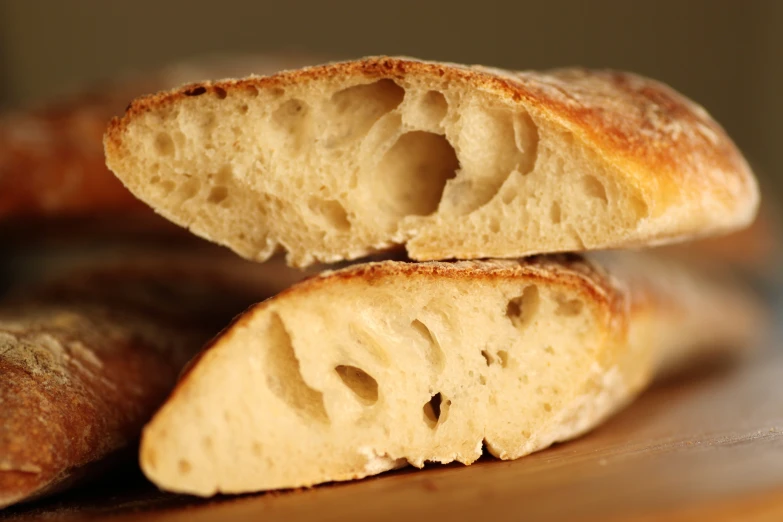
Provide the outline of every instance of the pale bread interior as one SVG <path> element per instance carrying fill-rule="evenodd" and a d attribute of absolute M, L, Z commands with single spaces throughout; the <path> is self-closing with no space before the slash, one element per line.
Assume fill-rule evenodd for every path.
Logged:
<path fill-rule="evenodd" d="M 622 244 L 632 237 L 638 239 L 651 212 L 649 197 L 560 125 L 468 83 L 426 75 L 376 79 L 349 76 L 262 87 L 240 83 L 208 88 L 195 86 L 181 101 L 156 107 L 133 118 L 124 130 L 120 148 L 107 147 L 108 164 L 134 193 L 171 220 L 250 259 L 263 260 L 280 248 L 288 252 L 288 262 L 297 265 L 356 258 L 404 242 L 412 259 L 515 257 L 534 253 L 582 250 Z"/>
<path fill-rule="evenodd" d="M 481 455 L 484 445 L 497 457 L 512 459 L 584 432 L 630 398 L 652 371 L 648 352 L 627 347 L 623 316 L 609 310 L 610 297 L 588 278 L 565 270 L 520 269 L 516 264 L 463 264 L 451 269 L 460 274 L 435 276 L 418 266 L 412 274 L 395 273 L 397 264 L 387 261 L 382 275 L 356 277 L 340 273 L 300 285 L 252 309 L 215 342 L 144 431 L 140 457 L 144 473 L 163 489 L 206 495 L 302 486 L 367 476 L 409 463 L 421 467 L 426 461 L 471 463 Z"/>

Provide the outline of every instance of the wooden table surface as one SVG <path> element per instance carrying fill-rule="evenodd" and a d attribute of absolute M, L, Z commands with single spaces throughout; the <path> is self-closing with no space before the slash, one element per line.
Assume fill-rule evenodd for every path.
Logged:
<path fill-rule="evenodd" d="M 221 520 L 420 520 L 602 520 L 783 520 L 783 351 L 762 354 L 745 363 L 715 367 L 657 384 L 627 409 L 588 436 L 509 463 L 486 457 L 470 467 L 432 465 L 421 471 L 404 470 L 353 483 L 327 485 L 311 489 L 203 500 L 158 492 L 133 473 L 119 482 L 108 481 L 46 502 L 13 508 L 0 514 L 0 520 L 81 520 L 92 517 L 131 521 L 206 522 Z"/>

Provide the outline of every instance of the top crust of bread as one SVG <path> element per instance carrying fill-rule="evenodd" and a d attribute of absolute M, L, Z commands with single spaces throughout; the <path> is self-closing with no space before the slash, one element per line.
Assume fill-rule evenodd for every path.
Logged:
<path fill-rule="evenodd" d="M 119 146 L 122 131 L 130 120 L 140 114 L 194 95 L 193 90 L 202 87 L 212 92 L 217 88 L 272 87 L 323 79 L 331 80 L 346 76 L 361 76 L 371 78 L 400 78 L 407 75 L 433 75 L 468 82 L 475 88 L 490 91 L 512 102 L 532 105 L 592 145 L 614 163 L 632 169 L 641 180 L 645 175 L 670 189 L 678 186 L 713 191 L 727 200 L 736 200 L 740 215 L 754 214 L 758 198 L 756 183 L 748 164 L 721 126 L 700 106 L 662 83 L 627 72 L 578 68 L 558 69 L 546 72 L 523 71 L 517 72 L 494 68 L 430 62 L 405 58 L 388 58 L 378 57 L 287 71 L 271 76 L 190 85 L 174 90 L 136 99 L 128 107 L 123 117 L 114 118 L 107 132 L 109 143 Z"/>
<path fill-rule="evenodd" d="M 484 67 L 421 61 L 407 58 L 378 57 L 283 72 L 270 76 L 197 84 L 137 99 L 128 108 L 125 115 L 112 121 L 104 138 L 108 164 L 130 189 L 170 219 L 212 240 L 229 246 L 245 257 L 263 260 L 282 245 L 289 253 L 289 261 L 297 265 L 354 258 L 397 244 L 406 244 L 411 258 L 421 260 L 453 258 L 514 257 L 538 253 L 650 245 L 716 234 L 744 227 L 754 219 L 759 200 L 758 186 L 749 166 L 730 138 L 702 107 L 659 82 L 629 73 L 572 68 L 541 72 L 516 72 Z M 415 225 L 372 244 L 353 244 L 330 248 L 303 242 L 311 251 L 297 251 L 294 239 L 273 235 L 254 245 L 229 237 L 227 231 L 203 224 L 185 211 L 172 210 L 138 181 L 128 172 L 140 166 L 128 141 L 131 128 L 146 117 L 165 118 L 176 107 L 186 107 L 204 94 L 221 99 L 265 91 L 327 92 L 389 78 L 399 85 L 473 93 L 488 103 L 528 116 L 537 131 L 547 129 L 557 135 L 557 147 L 575 146 L 584 153 L 576 167 L 588 172 L 601 169 L 618 185 L 617 196 L 604 188 L 603 199 L 622 196 L 636 206 L 637 218 L 630 226 L 613 223 L 607 233 L 572 233 L 539 242 L 508 236 L 499 241 L 467 240 L 475 231 L 460 233 L 439 222 Z"/>

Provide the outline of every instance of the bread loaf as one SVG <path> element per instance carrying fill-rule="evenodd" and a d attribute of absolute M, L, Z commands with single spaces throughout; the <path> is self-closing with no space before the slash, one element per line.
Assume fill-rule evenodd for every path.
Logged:
<path fill-rule="evenodd" d="M 404 243 L 412 260 L 514 258 L 531 254 L 651 245 L 726 232 L 748 225 L 756 212 L 759 191 L 750 168 L 728 136 L 704 109 L 663 84 L 630 73 L 574 69 L 539 72 L 520 72 L 382 57 L 314 67 L 270 76 L 197 84 L 135 100 L 122 117 L 113 119 L 104 138 L 107 164 L 134 194 L 179 226 L 231 248 L 244 257 L 261 261 L 282 248 L 293 266 L 352 259 Z"/>
<path fill-rule="evenodd" d="M 161 69 L 115 79 L 31 108 L 25 108 L 0 114 L 0 224 L 12 221 L 15 227 L 37 220 L 39 227 L 45 220 L 69 218 L 82 226 L 98 227 L 94 216 L 113 217 L 111 225 L 115 232 L 118 226 L 134 230 L 170 232 L 177 229 L 159 218 L 143 203 L 137 200 L 106 168 L 102 144 L 102 135 L 110 119 L 121 112 L 132 98 L 150 90 L 165 89 L 205 78 L 256 73 L 269 74 L 287 67 L 299 67 L 309 62 L 311 57 L 289 55 L 235 56 L 211 57 L 169 65 Z"/>
<path fill-rule="evenodd" d="M 142 427 L 172 388 L 184 364 L 196 353 L 201 345 L 247 306 L 279 289 L 285 276 L 274 273 L 264 282 L 257 274 L 239 271 L 236 263 L 202 262 L 173 257 L 129 260 L 102 268 L 82 269 L 32 290 L 20 291 L 0 304 L 0 496 L 0 507 L 58 491 L 84 478 L 113 455 L 135 443 Z"/>
<path fill-rule="evenodd" d="M 755 302 L 738 289 L 710 282 L 659 260 L 608 256 L 599 263 L 573 256 L 511 261 L 401 263 L 392 261 L 359 265 L 313 277 L 248 310 L 203 351 L 143 433 L 139 459 L 146 475 L 162 489 L 204 496 L 303 486 L 364 477 L 409 464 L 420 467 L 426 462 L 474 462 L 485 449 L 501 459 L 514 459 L 586 432 L 629 401 L 660 372 L 679 366 L 706 349 L 743 347 L 760 332 Z"/>

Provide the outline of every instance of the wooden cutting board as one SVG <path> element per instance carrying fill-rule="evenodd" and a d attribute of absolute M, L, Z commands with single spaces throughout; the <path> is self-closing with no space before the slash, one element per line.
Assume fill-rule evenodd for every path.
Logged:
<path fill-rule="evenodd" d="M 745 363 L 708 368 L 656 385 L 631 406 L 591 434 L 510 463 L 484 458 L 472 466 L 430 466 L 422 471 L 405 470 L 358 482 L 323 486 L 312 489 L 204 500 L 158 492 L 138 477 L 106 483 L 41 504 L 15 508 L 0 515 L 0 520 L 81 520 L 92 517 L 131 521 L 208 522 L 223 520 L 398 520 L 570 520 L 758 520 L 783 521 L 783 351 L 758 355 Z"/>

